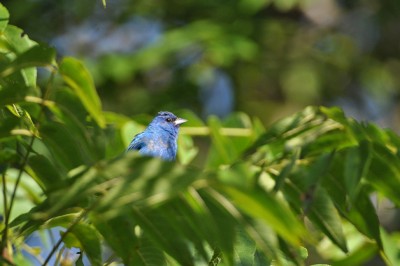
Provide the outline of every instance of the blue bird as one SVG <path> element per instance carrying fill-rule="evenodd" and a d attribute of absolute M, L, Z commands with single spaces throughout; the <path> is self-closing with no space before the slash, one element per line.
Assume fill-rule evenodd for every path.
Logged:
<path fill-rule="evenodd" d="M 177 151 L 177 139 L 180 125 L 188 120 L 177 117 L 173 113 L 165 111 L 161 111 L 157 115 L 143 132 L 136 135 L 128 146 L 127 151 L 134 150 L 138 150 L 140 154 L 146 155 L 148 156 L 159 157 L 165 160 L 171 161 L 175 159 Z"/>

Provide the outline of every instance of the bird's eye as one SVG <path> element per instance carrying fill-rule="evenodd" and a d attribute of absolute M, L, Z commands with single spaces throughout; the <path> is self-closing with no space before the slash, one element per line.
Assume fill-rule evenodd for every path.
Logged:
<path fill-rule="evenodd" d="M 167 123 L 168 122 L 172 122 L 174 120 L 171 118 L 166 118 Z"/>

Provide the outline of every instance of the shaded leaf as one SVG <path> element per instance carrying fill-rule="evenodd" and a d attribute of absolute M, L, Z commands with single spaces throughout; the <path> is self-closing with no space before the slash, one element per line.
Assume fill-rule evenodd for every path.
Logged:
<path fill-rule="evenodd" d="M 35 45 L 21 54 L 16 57 L 16 59 L 9 64 L 4 67 L 0 68 L 0 77 L 4 77 L 9 75 L 17 71 L 27 68 L 37 67 L 50 66 L 54 64 L 55 56 L 55 49 L 42 45 Z M 36 72 L 36 70 L 33 71 Z"/>
<path fill-rule="evenodd" d="M 60 166 L 64 167 L 68 170 L 79 166 L 83 164 L 91 165 L 93 163 L 93 159 L 90 154 L 90 150 L 84 141 L 76 131 L 71 127 L 61 123 L 57 123 L 46 123 L 41 126 L 41 134 L 43 142 L 56 158 L 61 162 Z"/>
<path fill-rule="evenodd" d="M 32 90 L 25 84 L 25 80 L 21 72 L 17 72 L 3 79 L 4 84 L 3 82 L 1 89 L 0 87 L 0 104 L 3 105 L 13 104 L 18 103 L 24 101 L 25 97 L 26 96 L 30 94 L 31 94 Z"/>
<path fill-rule="evenodd" d="M 274 197 L 269 194 L 257 189 L 253 190 L 250 194 L 233 187 L 223 186 L 220 189 L 229 196 L 236 205 L 244 212 L 252 216 L 263 220 L 275 230 L 281 236 L 292 244 L 298 244 L 304 233 L 304 229 L 292 212 L 287 207 L 281 203 Z"/>
<path fill-rule="evenodd" d="M 389 151 L 386 147 L 379 145 L 374 145 L 373 148 L 374 149 L 373 156 L 371 160 L 369 171 L 366 176 L 366 180 L 372 184 L 378 192 L 392 200 L 398 207 L 400 204 L 400 196 L 398 192 L 398 188 L 400 187 L 400 161 L 398 157 L 394 154 Z"/>
<path fill-rule="evenodd" d="M 90 225 L 83 223 L 79 223 L 73 227 L 71 232 L 78 240 L 80 244 L 82 250 L 84 251 L 92 265 L 102 265 L 101 260 L 102 262 L 102 258 L 101 245 L 100 238 L 96 229 Z"/>
<path fill-rule="evenodd" d="M 345 237 L 343 231 L 342 226 L 341 219 L 332 201 L 329 197 L 327 192 L 322 187 L 317 187 L 314 192 L 310 208 L 307 215 L 315 225 L 317 225 L 332 241 L 334 243 L 345 252 L 348 251 Z"/>
<path fill-rule="evenodd" d="M 42 155 L 34 155 L 29 157 L 29 163 L 30 169 L 26 170 L 35 178 L 37 183 L 41 185 L 44 190 L 51 190 L 58 187 L 61 187 L 66 184 L 63 181 L 64 177 L 60 174 L 61 169 L 55 167 L 55 165 L 46 157 Z"/>
<path fill-rule="evenodd" d="M 346 157 L 344 161 L 345 163 L 344 168 L 344 172 L 343 176 L 348 195 L 353 200 L 354 200 L 360 188 L 359 183 L 362 177 L 365 176 L 368 170 L 371 158 L 370 145 L 366 142 L 362 142 L 359 147 L 350 148 L 346 150 Z"/>
<path fill-rule="evenodd" d="M 361 191 L 357 198 L 354 202 L 354 209 L 352 209 L 348 212 L 347 216 L 352 223 L 364 234 L 369 237 L 375 240 L 379 248 L 382 248 L 382 242 L 380 232 L 380 224 L 378 215 L 377 215 L 375 207 L 371 201 L 370 197 L 365 191 Z"/>
<path fill-rule="evenodd" d="M 101 234 L 104 238 L 106 242 L 117 255 L 123 259 L 125 265 L 134 265 L 135 258 L 139 255 L 137 251 L 139 244 L 137 236 L 135 233 L 135 223 L 132 223 L 133 219 L 129 215 L 129 213 L 123 216 L 115 217 L 111 219 L 104 220 L 101 215 L 95 213 L 91 213 L 90 218 L 96 228 Z"/>

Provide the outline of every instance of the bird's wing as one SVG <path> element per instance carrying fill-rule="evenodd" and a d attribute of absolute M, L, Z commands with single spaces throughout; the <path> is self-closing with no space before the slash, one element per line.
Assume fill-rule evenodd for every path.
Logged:
<path fill-rule="evenodd" d="M 143 132 L 138 134 L 137 134 L 133 139 L 129 145 L 127 149 L 128 151 L 131 150 L 138 150 L 142 149 L 145 145 L 144 136 Z"/>

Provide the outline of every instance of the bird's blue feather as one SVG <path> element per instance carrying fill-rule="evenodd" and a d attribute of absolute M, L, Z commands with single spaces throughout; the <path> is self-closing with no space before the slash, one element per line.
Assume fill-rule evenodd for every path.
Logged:
<path fill-rule="evenodd" d="M 128 146 L 127 150 L 138 150 L 141 154 L 155 157 L 159 157 L 165 160 L 174 160 L 176 156 L 177 150 L 177 139 L 180 125 L 187 120 L 185 120 L 177 117 L 173 114 L 169 112 L 159 112 L 158 114 L 143 132 L 136 135 Z"/>

